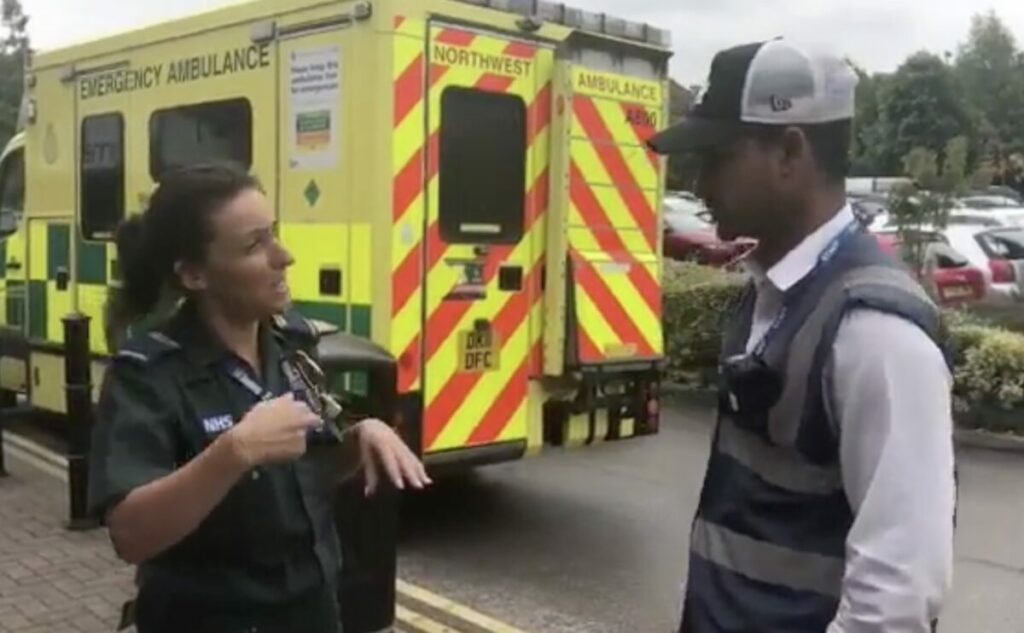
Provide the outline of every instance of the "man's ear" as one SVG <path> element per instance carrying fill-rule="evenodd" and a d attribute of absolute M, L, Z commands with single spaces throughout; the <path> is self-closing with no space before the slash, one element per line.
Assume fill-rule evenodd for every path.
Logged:
<path fill-rule="evenodd" d="M 806 162 L 811 159 L 809 143 L 804 131 L 798 127 L 788 127 L 783 133 L 779 147 L 780 149 L 781 171 L 784 176 L 791 177 L 801 172 Z"/>
<path fill-rule="evenodd" d="M 175 273 L 182 287 L 188 291 L 194 292 L 206 290 L 208 286 L 205 275 L 200 267 L 193 264 L 178 261 L 174 267 Z"/>

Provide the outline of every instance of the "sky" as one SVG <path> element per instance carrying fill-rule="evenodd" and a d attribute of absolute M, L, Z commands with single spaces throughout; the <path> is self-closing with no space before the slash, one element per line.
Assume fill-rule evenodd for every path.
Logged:
<path fill-rule="evenodd" d="M 1019 44 L 1024 48 L 1024 2 L 1017 0 L 813 0 L 585 0 L 568 1 L 569 5 L 661 26 L 672 30 L 675 54 L 671 68 L 672 76 L 688 86 L 704 82 L 714 52 L 733 45 L 780 36 L 800 38 L 827 44 L 871 72 L 893 71 L 910 54 L 923 49 L 937 53 L 954 52 L 966 37 L 973 14 L 994 10 L 1014 32 Z M 25 11 L 31 16 L 30 31 L 35 48 L 46 49 L 223 4 L 225 0 L 22 0 Z"/>

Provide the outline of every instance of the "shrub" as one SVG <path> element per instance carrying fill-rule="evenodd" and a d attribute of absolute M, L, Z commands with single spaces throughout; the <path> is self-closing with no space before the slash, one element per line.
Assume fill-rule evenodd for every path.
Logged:
<path fill-rule="evenodd" d="M 949 311 L 943 314 L 943 341 L 952 352 L 958 420 L 964 425 L 996 431 L 1013 431 L 1024 434 L 1024 335 L 989 325 L 984 321 L 964 311 Z M 666 268 L 664 283 L 664 327 L 669 379 L 678 382 L 699 382 L 703 387 L 710 384 L 716 372 L 720 347 L 722 318 L 740 296 L 745 284 L 744 276 L 693 264 L 670 262 Z"/>
<path fill-rule="evenodd" d="M 1024 336 L 1008 331 L 993 330 L 982 335 L 976 344 L 964 352 L 964 360 L 956 369 L 957 396 L 963 398 L 976 415 L 988 415 L 996 419 L 982 426 L 1006 426 L 1006 420 L 998 412 L 1017 412 L 1018 416 L 1024 412 Z M 1024 421 L 1013 423 L 1014 429 L 1024 431 Z"/>
<path fill-rule="evenodd" d="M 743 276 L 693 264 L 671 262 L 666 265 L 664 288 L 664 321 L 665 341 L 669 375 L 672 380 L 686 382 L 696 377 L 705 385 L 716 371 L 720 346 L 721 318 L 741 294 L 745 281 Z"/>

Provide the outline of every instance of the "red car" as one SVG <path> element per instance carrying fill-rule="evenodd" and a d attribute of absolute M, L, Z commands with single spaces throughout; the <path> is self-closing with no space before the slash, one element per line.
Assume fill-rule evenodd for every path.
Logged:
<path fill-rule="evenodd" d="M 915 272 L 918 279 L 933 298 L 943 307 L 959 307 L 984 299 L 986 294 L 986 285 L 984 272 L 973 265 L 961 254 L 950 246 L 947 240 L 941 235 L 929 233 L 926 237 L 923 269 Z M 896 233 L 886 232 L 875 235 L 883 249 L 892 256 L 905 263 L 912 261 L 912 253 Z"/>
<path fill-rule="evenodd" d="M 702 218 L 697 212 L 669 207 L 665 213 L 664 253 L 666 257 L 679 261 L 686 261 L 721 268 L 731 267 L 740 261 L 757 244 L 751 240 L 724 241 L 719 238 L 713 225 Z"/>

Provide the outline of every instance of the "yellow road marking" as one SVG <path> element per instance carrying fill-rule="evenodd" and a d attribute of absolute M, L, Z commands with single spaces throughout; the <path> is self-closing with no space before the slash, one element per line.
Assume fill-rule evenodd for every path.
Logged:
<path fill-rule="evenodd" d="M 478 612 L 468 607 L 399 579 L 397 583 L 398 593 L 418 601 L 430 607 L 493 633 L 527 633 L 522 630 Z"/>
<path fill-rule="evenodd" d="M 428 617 L 410 610 L 400 605 L 396 605 L 396 619 L 398 623 L 405 627 L 411 627 L 417 633 L 460 633 L 459 631 L 434 620 Z"/>
<path fill-rule="evenodd" d="M 396 583 L 398 596 L 414 600 L 453 618 L 485 630 L 489 633 L 528 633 L 478 612 L 469 607 L 397 578 Z M 4 434 L 4 450 L 8 456 L 24 463 L 67 484 L 67 458 L 51 450 L 40 444 L 15 433 L 9 431 Z M 397 623 L 414 629 L 413 633 L 463 633 L 459 630 L 452 628 L 414 611 L 400 604 L 396 604 L 396 619 Z"/>

